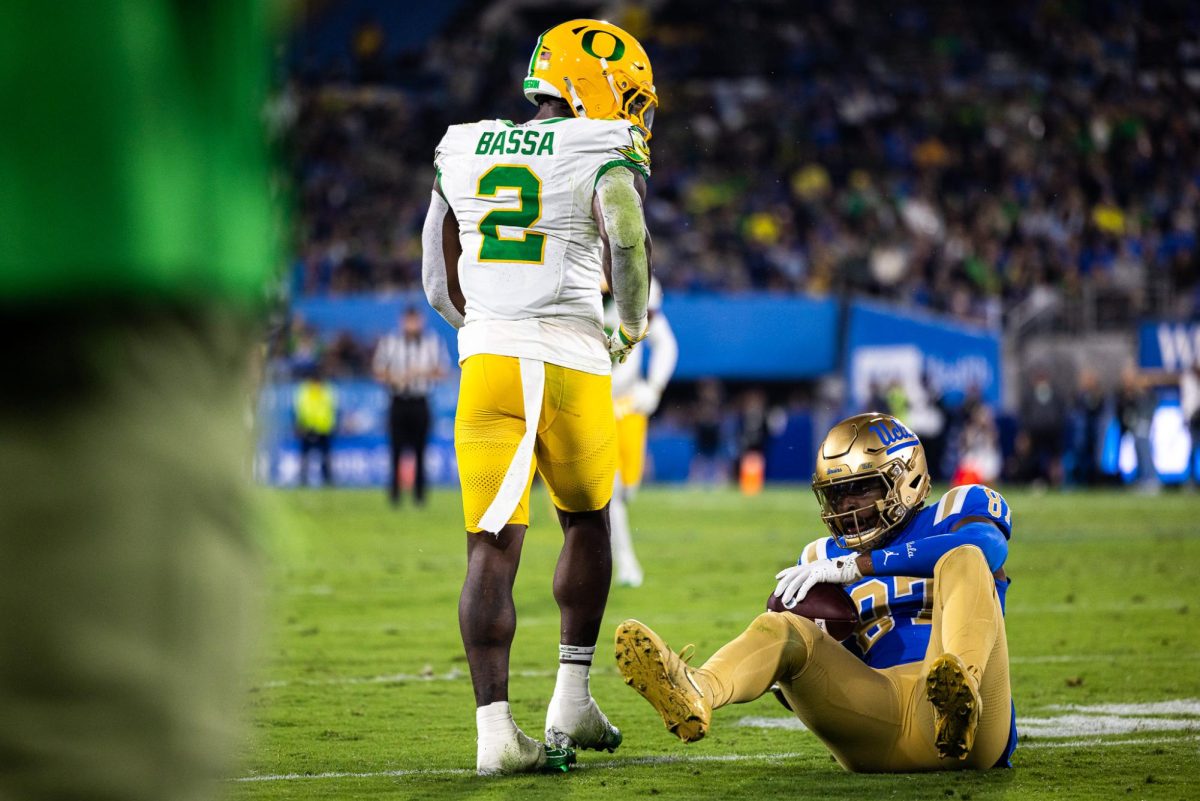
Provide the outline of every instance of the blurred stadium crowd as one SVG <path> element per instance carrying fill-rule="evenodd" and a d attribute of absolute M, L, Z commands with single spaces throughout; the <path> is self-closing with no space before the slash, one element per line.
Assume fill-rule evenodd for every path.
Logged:
<path fill-rule="evenodd" d="M 1007 311 L 1039 292 L 1071 297 L 1086 287 L 1112 298 L 1107 309 L 1125 322 L 1160 300 L 1182 316 L 1197 309 L 1200 142 L 1200 13 L 1196 6 L 1128 2 L 894 3 L 719 3 L 670 1 L 616 6 L 613 18 L 647 43 L 662 89 L 662 106 L 653 141 L 654 171 L 649 216 L 655 239 L 656 270 L 669 291 L 860 291 L 997 326 Z M 339 293 L 418 286 L 420 228 L 432 175 L 431 154 L 446 125 L 488 116 L 522 119 L 532 112 L 518 91 L 524 63 L 511 57 L 537 38 L 542 15 L 483 13 L 467 2 L 444 34 L 423 51 L 387 59 L 387 30 L 365 18 L 341 62 L 298 65 L 278 106 L 289 118 L 302 225 L 293 282 L 298 293 Z"/>
<path fill-rule="evenodd" d="M 1058 330 L 1077 330 L 1082 315 L 1092 330 L 1130 329 L 1142 315 L 1189 320 L 1200 310 L 1200 5 L 1185 3 L 1026 1 L 977 3 L 814 1 L 735 3 L 701 0 L 615 2 L 600 12 L 643 40 L 653 60 L 662 102 L 651 144 L 654 168 L 647 211 L 655 246 L 655 269 L 668 293 L 765 291 L 876 296 L 893 304 L 933 310 L 998 332 L 1033 309 L 1051 309 Z M 433 177 L 432 153 L 447 125 L 487 117 L 523 120 L 533 112 L 520 93 L 525 53 L 541 30 L 559 21 L 563 10 L 509 0 L 490 2 L 460 2 L 437 37 L 417 49 L 388 47 L 395 30 L 362 16 L 339 57 L 317 57 L 301 36 L 270 114 L 291 161 L 298 227 L 289 278 L 292 297 L 401 292 L 420 288 L 420 230 Z M 1095 483 L 1104 427 L 1115 419 L 1122 432 L 1144 431 L 1153 408 L 1147 379 L 1134 373 L 1107 386 L 1086 370 L 1068 383 L 1025 375 L 1017 424 L 1006 427 L 982 403 L 943 408 L 933 448 L 951 454 L 940 471 L 949 479 L 968 453 L 982 454 L 989 471 L 1024 481 Z M 745 409 L 763 406 L 760 389 L 743 386 L 728 394 L 700 384 L 675 400 L 680 422 L 696 427 L 697 448 L 734 463 L 746 449 Z M 331 377 L 366 375 L 373 344 L 343 333 L 324 336 L 298 319 L 275 345 L 277 364 L 320 364 Z M 904 401 L 880 387 L 877 404 L 905 417 Z"/>
<path fill-rule="evenodd" d="M 1032 377 L 1015 414 L 1001 414 L 974 391 L 952 404 L 935 387 L 926 385 L 924 398 L 910 398 L 900 384 L 876 385 L 863 410 L 880 410 L 906 420 L 922 439 L 934 480 L 955 484 L 1000 482 L 1048 487 L 1095 487 L 1122 483 L 1114 448 L 1128 434 L 1143 465 L 1151 463 L 1149 435 L 1156 406 L 1153 380 L 1128 368 L 1113 389 L 1103 388 L 1095 371 L 1084 370 L 1072 391 L 1062 391 L 1049 373 L 1039 370 Z M 779 394 L 761 386 L 727 385 L 712 379 L 699 383 L 691 394 L 665 407 L 661 417 L 673 425 L 691 426 L 696 446 L 689 477 L 690 481 L 717 483 L 738 479 L 748 456 L 767 459 L 770 473 L 770 440 L 786 427 L 789 414 L 812 408 L 814 400 L 802 393 Z M 1135 469 L 1130 477 L 1143 492 L 1156 492 L 1161 487 L 1153 470 Z M 1200 370 L 1194 370 L 1183 379 L 1200 387 Z"/>

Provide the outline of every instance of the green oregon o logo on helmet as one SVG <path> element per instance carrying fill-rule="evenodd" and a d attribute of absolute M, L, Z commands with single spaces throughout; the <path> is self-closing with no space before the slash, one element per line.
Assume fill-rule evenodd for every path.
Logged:
<path fill-rule="evenodd" d="M 621 39 L 608 31 L 598 30 L 589 30 L 582 36 L 581 45 L 586 53 L 598 59 L 618 60 L 625 54 L 626 46 Z M 597 53 L 594 46 L 596 37 L 601 34 L 610 37 L 612 41 L 612 48 L 610 54 L 604 55 Z"/>

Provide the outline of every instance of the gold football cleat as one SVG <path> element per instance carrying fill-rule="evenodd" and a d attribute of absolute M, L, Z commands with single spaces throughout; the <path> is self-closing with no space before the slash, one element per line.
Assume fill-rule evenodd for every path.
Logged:
<path fill-rule="evenodd" d="M 705 736 L 711 719 L 711 709 L 702 692 L 692 677 L 694 671 L 648 627 L 636 620 L 630 619 L 620 624 L 616 630 L 615 649 L 618 667 L 625 682 L 639 692 L 661 715 L 668 730 L 685 742 L 696 742 Z"/>
<path fill-rule="evenodd" d="M 940 758 L 965 759 L 973 747 L 982 704 L 977 681 L 959 657 L 951 653 L 946 653 L 936 659 L 930 669 L 926 681 L 927 696 L 934 708 L 935 742 Z"/>

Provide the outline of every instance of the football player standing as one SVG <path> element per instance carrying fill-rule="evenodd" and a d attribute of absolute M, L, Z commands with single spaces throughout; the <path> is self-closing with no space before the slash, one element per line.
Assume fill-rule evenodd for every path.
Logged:
<path fill-rule="evenodd" d="M 608 515 L 616 458 L 616 435 L 611 395 L 611 363 L 622 361 L 646 334 L 650 252 L 642 208 L 650 162 L 647 142 L 657 103 L 650 62 L 642 46 L 627 32 L 606 22 L 580 19 L 546 30 L 534 48 L 522 90 L 539 111 L 528 123 L 488 120 L 450 127 L 434 154 L 437 173 L 423 235 L 423 279 L 430 304 L 457 329 L 462 375 L 454 430 L 467 538 L 467 573 L 459 604 L 460 627 L 474 687 L 478 733 L 477 770 L 481 775 L 531 771 L 572 759 L 572 748 L 615 749 L 622 739 L 589 695 L 589 670 L 610 585 L 612 564 Z M 513 721 L 508 702 L 509 653 L 516 625 L 512 588 L 529 519 L 528 498 L 534 469 L 543 475 L 565 536 L 552 586 L 561 614 L 559 669 L 545 724 L 546 746 L 525 735 Z M 605 335 L 600 290 L 603 272 L 613 290 L 620 322 L 611 335 Z"/>
<path fill-rule="evenodd" d="M 713 709 L 758 698 L 777 684 L 787 705 L 849 771 L 899 772 L 1009 766 L 1016 738 L 1003 610 L 1009 581 L 1004 572 L 1012 514 L 1001 494 L 980 484 L 954 487 L 933 506 L 923 505 L 931 486 L 924 451 L 917 437 L 893 416 L 868 412 L 837 424 L 820 444 L 813 484 L 830 535 L 806 546 L 797 565 L 778 572 L 775 594 L 790 609 L 819 581 L 844 585 L 859 611 L 860 623 L 854 634 L 839 643 L 810 619 L 785 612 L 766 612 L 698 669 L 691 668 L 645 625 L 630 619 L 617 627 L 616 654 L 622 676 L 659 711 L 670 730 L 685 741 L 699 740 L 708 730 Z"/>
<path fill-rule="evenodd" d="M 634 549 L 627 508 L 640 486 L 644 470 L 648 419 L 658 407 L 664 390 L 674 371 L 678 356 L 678 345 L 668 319 L 662 311 L 662 289 L 657 279 L 651 278 L 648 307 L 649 322 L 645 344 L 650 347 L 650 357 L 645 376 L 642 370 L 644 347 L 635 349 L 626 360 L 613 366 L 612 387 L 617 433 L 618 466 L 610 508 L 613 558 L 617 585 L 629 587 L 641 587 L 644 575 Z M 607 328 L 615 329 L 620 321 L 610 294 L 605 294 L 605 322 Z"/>

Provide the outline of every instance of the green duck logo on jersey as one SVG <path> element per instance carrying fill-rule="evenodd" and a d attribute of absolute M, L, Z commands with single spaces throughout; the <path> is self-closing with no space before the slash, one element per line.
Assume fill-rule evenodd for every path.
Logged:
<path fill-rule="evenodd" d="M 629 130 L 631 139 L 629 146 L 619 148 L 619 152 L 627 159 L 634 164 L 649 167 L 650 163 L 650 153 L 648 145 L 642 132 L 637 126 L 631 126 Z"/>

